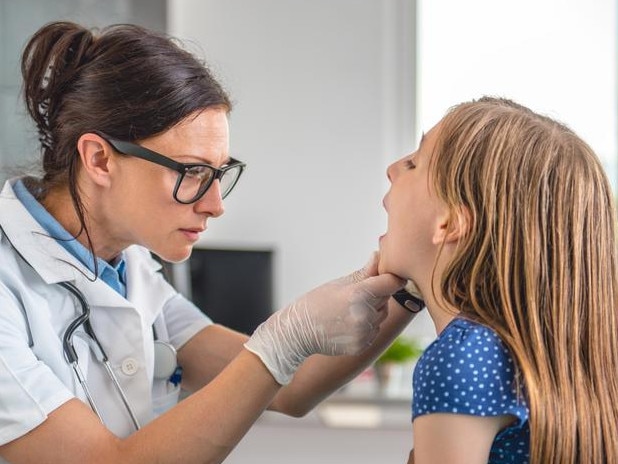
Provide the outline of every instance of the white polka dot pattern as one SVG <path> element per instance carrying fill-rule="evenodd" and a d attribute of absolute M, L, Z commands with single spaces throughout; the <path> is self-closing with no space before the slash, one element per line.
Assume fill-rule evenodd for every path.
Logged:
<path fill-rule="evenodd" d="M 512 415 L 517 419 L 514 423 L 496 436 L 492 445 L 489 463 L 494 464 L 509 463 L 526 464 L 529 459 L 529 412 L 524 398 L 518 396 L 514 385 L 515 369 L 511 355 L 495 332 L 485 326 L 460 318 L 455 318 L 442 332 L 438 338 L 427 348 L 419 360 L 414 371 L 413 386 L 413 419 L 424 414 L 439 413 L 447 413 L 483 416 Z"/>

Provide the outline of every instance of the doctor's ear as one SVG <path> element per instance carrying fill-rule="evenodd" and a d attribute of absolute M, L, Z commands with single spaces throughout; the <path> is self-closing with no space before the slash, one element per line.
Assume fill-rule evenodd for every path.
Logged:
<path fill-rule="evenodd" d="M 83 171 L 92 181 L 98 185 L 105 186 L 109 185 L 110 166 L 113 152 L 112 149 L 106 141 L 98 135 L 93 133 L 85 133 L 80 136 L 77 143 L 77 148 L 82 164 Z"/>
<path fill-rule="evenodd" d="M 449 211 L 445 211 L 443 215 L 439 218 L 433 237 L 433 243 L 436 245 L 456 242 L 467 234 L 470 229 L 471 221 L 470 211 L 463 207 L 462 207 Z"/>

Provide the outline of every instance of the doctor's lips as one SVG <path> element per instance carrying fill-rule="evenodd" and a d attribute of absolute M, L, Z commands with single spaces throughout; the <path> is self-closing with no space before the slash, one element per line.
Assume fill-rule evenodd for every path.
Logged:
<path fill-rule="evenodd" d="M 188 239 L 193 241 L 198 239 L 201 233 L 205 231 L 207 229 L 204 227 L 200 227 L 198 228 L 192 228 L 180 229 L 180 230 Z"/>
<path fill-rule="evenodd" d="M 201 233 L 205 231 L 206 229 L 206 227 L 192 227 L 190 228 L 182 228 L 179 230 L 185 231 L 197 233 Z"/>

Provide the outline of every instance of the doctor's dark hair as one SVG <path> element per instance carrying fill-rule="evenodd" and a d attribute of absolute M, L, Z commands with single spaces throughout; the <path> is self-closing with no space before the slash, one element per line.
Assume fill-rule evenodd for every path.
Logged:
<path fill-rule="evenodd" d="M 23 95 L 28 112 L 36 124 L 42 151 L 42 195 L 54 187 L 67 185 L 84 232 L 88 235 L 84 219 L 84 210 L 76 182 L 79 159 L 76 142 L 83 133 L 100 131 L 120 140 L 136 141 L 161 133 L 206 108 L 219 107 L 229 112 L 232 105 L 229 97 L 203 62 L 181 47 L 175 39 L 139 26 L 126 24 L 111 25 L 100 30 L 88 29 L 72 22 L 53 22 L 44 26 L 35 33 L 26 45 L 22 57 Z"/>

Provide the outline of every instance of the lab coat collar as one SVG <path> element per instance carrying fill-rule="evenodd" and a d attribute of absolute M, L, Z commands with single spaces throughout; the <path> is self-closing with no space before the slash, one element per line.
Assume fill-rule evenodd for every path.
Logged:
<path fill-rule="evenodd" d="M 0 225 L 4 232 L 5 238 L 10 241 L 15 250 L 25 259 L 46 283 L 51 284 L 67 281 L 75 283 L 87 299 L 90 305 L 105 306 L 132 306 L 129 302 L 100 279 L 94 279 L 94 274 L 77 259 L 59 244 L 45 230 L 31 215 L 15 195 L 12 186 L 13 181 L 9 180 L 5 184 L 0 196 Z"/>
<path fill-rule="evenodd" d="M 152 285 L 152 282 L 157 280 L 152 277 L 162 268 L 161 264 L 153 259 L 149 251 L 143 247 L 134 245 L 129 247 L 125 250 L 125 254 L 127 265 L 127 298 L 136 307 L 140 309 L 144 322 L 147 326 L 152 325 L 159 312 L 158 308 L 171 298 L 173 289 L 169 286 L 163 285 Z"/>

